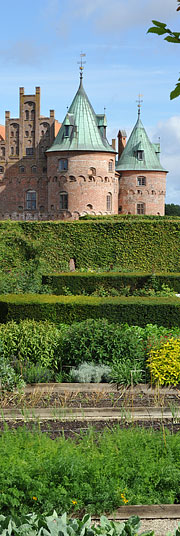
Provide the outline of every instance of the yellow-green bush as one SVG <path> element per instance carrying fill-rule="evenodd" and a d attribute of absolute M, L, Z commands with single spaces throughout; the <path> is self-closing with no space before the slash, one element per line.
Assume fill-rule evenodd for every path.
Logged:
<path fill-rule="evenodd" d="M 171 338 L 158 348 L 152 349 L 150 353 L 147 361 L 147 365 L 150 371 L 151 376 L 153 383 L 157 382 L 161 385 L 170 385 L 168 384 L 177 385 L 180 381 L 180 339 Z"/>

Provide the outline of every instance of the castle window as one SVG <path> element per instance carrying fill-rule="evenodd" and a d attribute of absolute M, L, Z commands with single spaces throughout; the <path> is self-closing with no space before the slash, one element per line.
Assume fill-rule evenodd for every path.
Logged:
<path fill-rule="evenodd" d="M 12 145 L 11 150 L 11 155 L 14 155 L 14 147 Z"/>
<path fill-rule="evenodd" d="M 59 170 L 62 171 L 62 170 L 65 171 L 68 169 L 68 160 L 66 159 L 60 159 L 59 162 Z"/>
<path fill-rule="evenodd" d="M 73 176 L 69 176 L 70 183 L 71 182 L 76 182 L 76 178 Z"/>
<path fill-rule="evenodd" d="M 142 195 L 142 191 L 141 190 L 137 190 L 137 193 L 140 195 Z"/>
<path fill-rule="evenodd" d="M 25 170 L 24 166 L 20 166 L 20 168 L 19 168 L 21 173 L 24 173 L 25 171 Z"/>
<path fill-rule="evenodd" d="M 68 208 L 68 193 L 66 192 L 60 192 L 60 210 L 65 209 L 63 210 L 67 210 Z"/>
<path fill-rule="evenodd" d="M 31 120 L 34 120 L 35 115 L 35 111 L 33 109 L 31 112 Z"/>
<path fill-rule="evenodd" d="M 93 208 L 92 204 L 87 204 L 87 208 L 91 210 L 93 209 Z"/>
<path fill-rule="evenodd" d="M 27 149 L 26 147 L 26 156 L 32 156 L 33 154 L 33 148 L 32 147 L 28 147 Z"/>
<path fill-rule="evenodd" d="M 25 112 L 25 119 L 28 120 L 29 120 L 29 112 L 27 109 Z"/>
<path fill-rule="evenodd" d="M 145 204 L 143 203 L 138 203 L 137 206 L 137 214 L 140 215 L 145 214 Z"/>
<path fill-rule="evenodd" d="M 26 137 L 29 137 L 29 133 L 30 132 L 26 131 L 25 132 Z"/>
<path fill-rule="evenodd" d="M 153 190 L 151 192 L 152 195 L 155 195 L 156 192 Z"/>
<path fill-rule="evenodd" d="M 26 209 L 31 210 L 35 210 L 36 208 L 36 200 L 37 194 L 36 196 L 36 191 L 30 190 L 26 192 Z"/>
<path fill-rule="evenodd" d="M 32 173 L 36 173 L 37 171 L 37 167 L 36 166 L 32 166 L 31 171 L 32 169 Z"/>
<path fill-rule="evenodd" d="M 106 207 L 108 211 L 111 211 L 112 209 L 112 194 L 109 192 L 106 198 Z"/>
<path fill-rule="evenodd" d="M 138 186 L 142 186 L 146 185 L 146 177 L 142 176 L 138 177 L 137 178 L 137 184 Z"/>
<path fill-rule="evenodd" d="M 113 171 L 113 160 L 110 160 L 108 166 L 108 171 L 111 172 Z"/>
<path fill-rule="evenodd" d="M 47 171 L 47 167 L 44 166 L 43 169 L 43 173 L 46 173 Z"/>
<path fill-rule="evenodd" d="M 2 147 L 1 151 L 3 158 L 5 155 L 5 149 L 6 148 Z"/>
<path fill-rule="evenodd" d="M 2 166 L 0 166 L 0 173 L 1 175 L 4 171 L 4 167 Z"/>
<path fill-rule="evenodd" d="M 15 136 L 14 135 L 14 132 L 12 130 L 11 132 L 11 137 Z"/>
<path fill-rule="evenodd" d="M 92 167 L 90 167 L 88 171 L 88 175 L 91 176 L 95 176 L 96 174 L 96 168 Z"/>
<path fill-rule="evenodd" d="M 42 130 L 41 133 L 42 137 L 44 134 L 44 130 Z"/>
<path fill-rule="evenodd" d="M 137 153 L 137 159 L 139 160 L 143 160 L 144 155 L 144 151 L 142 150 L 138 150 Z"/>

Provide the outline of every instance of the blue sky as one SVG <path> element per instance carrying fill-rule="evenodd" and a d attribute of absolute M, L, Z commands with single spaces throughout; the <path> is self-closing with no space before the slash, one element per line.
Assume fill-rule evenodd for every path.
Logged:
<path fill-rule="evenodd" d="M 21 0 L 7 0 L 1 4 L 1 39 L 0 62 L 1 79 L 0 88 L 0 123 L 4 125 L 4 112 L 9 109 L 13 118 L 19 114 L 19 86 L 24 86 L 27 94 L 33 93 L 35 86 L 41 86 L 41 115 L 49 115 L 49 109 L 55 109 L 57 120 L 62 121 L 78 87 L 79 81 L 78 63 L 81 50 L 86 53 L 86 63 L 84 71 L 84 87 L 96 112 L 102 114 L 105 106 L 108 124 L 108 138 L 116 137 L 119 128 L 126 129 L 128 135 L 135 124 L 137 116 L 137 99 L 139 93 L 143 94 L 143 101 L 141 117 L 149 137 L 155 142 L 161 139 L 161 162 L 169 172 L 167 182 L 167 193 L 166 202 L 180 204 L 180 98 L 170 102 L 169 93 L 174 87 L 179 76 L 180 64 L 180 46 L 165 42 L 162 37 L 146 33 L 152 19 L 166 22 L 170 28 L 180 31 L 180 12 L 176 12 L 177 0 L 102 0 L 32 0 L 28 5 Z"/>

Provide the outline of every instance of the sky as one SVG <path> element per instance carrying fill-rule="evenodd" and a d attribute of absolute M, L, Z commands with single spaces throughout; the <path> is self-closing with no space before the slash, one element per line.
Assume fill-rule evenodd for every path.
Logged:
<path fill-rule="evenodd" d="M 161 143 L 161 163 L 168 172 L 166 203 L 180 204 L 180 97 L 170 102 L 169 94 L 178 80 L 180 67 L 180 45 L 168 43 L 154 34 L 147 34 L 147 29 L 152 25 L 151 20 L 164 21 L 173 31 L 180 31 L 180 12 L 176 12 L 177 0 L 32 0 L 27 4 L 20 0 L 7 0 L 1 4 L 0 93 L 0 124 L 4 124 L 5 110 L 10 110 L 12 117 L 19 117 L 19 87 L 24 86 L 26 95 L 34 93 L 36 85 L 41 87 L 41 114 L 47 116 L 50 109 L 55 109 L 55 116 L 61 123 L 79 86 L 79 62 L 81 52 L 86 53 L 84 69 L 84 88 L 96 113 L 104 113 L 105 107 L 108 125 L 107 133 L 109 141 L 116 137 L 119 129 L 125 129 L 129 136 L 137 118 L 137 106 L 138 94 L 142 95 L 141 119 L 151 141 Z"/>

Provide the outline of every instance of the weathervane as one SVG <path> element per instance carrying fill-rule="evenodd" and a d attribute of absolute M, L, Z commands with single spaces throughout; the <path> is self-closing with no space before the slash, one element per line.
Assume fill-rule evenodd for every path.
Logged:
<path fill-rule="evenodd" d="M 86 56 L 86 54 L 81 52 L 80 56 L 81 60 L 81 61 L 76 63 L 80 64 L 80 68 L 79 66 L 80 72 L 80 80 L 82 80 L 83 76 L 83 71 L 84 67 L 83 66 L 86 62 L 87 61 L 82 61 L 82 58 Z"/>
<path fill-rule="evenodd" d="M 138 106 L 138 118 L 140 116 L 141 104 L 143 101 L 142 97 L 144 96 L 141 94 L 138 95 L 138 100 L 136 102 L 138 103 L 137 108 Z"/>

